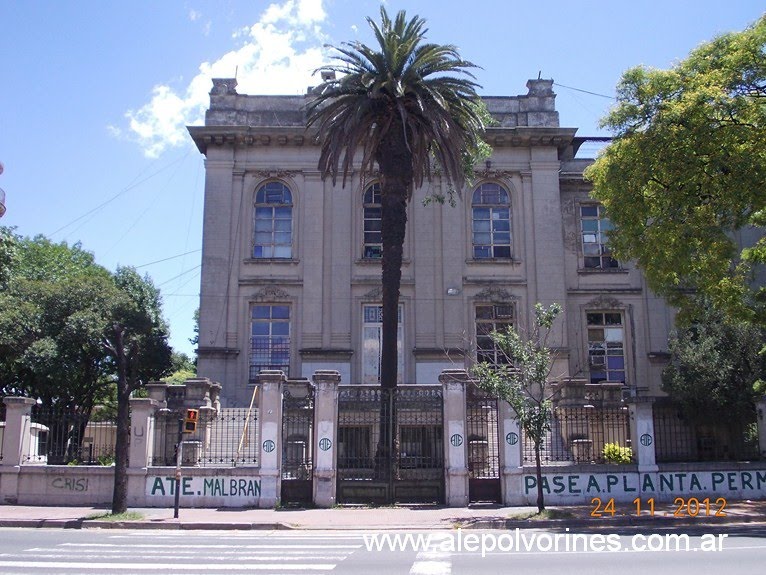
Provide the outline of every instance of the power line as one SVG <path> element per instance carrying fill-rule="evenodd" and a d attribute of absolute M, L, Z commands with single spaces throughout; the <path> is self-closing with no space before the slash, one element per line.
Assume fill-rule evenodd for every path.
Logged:
<path fill-rule="evenodd" d="M 172 256 L 158 260 L 136 266 L 132 266 L 136 269 L 144 267 L 167 261 L 174 259 L 193 253 L 200 252 L 202 249 L 196 249 Z"/>
<path fill-rule="evenodd" d="M 612 100 L 617 100 L 617 98 L 613 96 L 606 95 L 590 91 L 569 86 L 564 85 L 556 82 L 554 82 L 554 85 L 562 87 L 568 89 L 600 97 Z"/>
<path fill-rule="evenodd" d="M 165 166 L 154 172 L 145 178 L 134 183 L 128 186 L 104 202 L 80 216 L 57 229 L 49 235 L 52 236 L 88 216 L 96 212 L 112 202 L 129 191 L 137 187 L 183 160 L 188 156 L 188 152 L 183 156 L 178 158 Z"/>

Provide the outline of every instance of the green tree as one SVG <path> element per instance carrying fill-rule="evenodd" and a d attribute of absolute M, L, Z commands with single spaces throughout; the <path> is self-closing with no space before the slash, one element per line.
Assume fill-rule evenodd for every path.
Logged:
<path fill-rule="evenodd" d="M 517 420 L 525 437 L 531 439 L 534 445 L 537 483 L 537 505 L 539 513 L 545 509 L 542 476 L 541 445 L 550 427 L 552 411 L 552 400 L 556 392 L 548 385 L 553 363 L 552 351 L 548 346 L 548 339 L 555 320 L 563 309 L 556 302 L 547 308 L 538 303 L 534 308 L 535 320 L 530 332 L 524 335 L 512 329 L 502 332 L 492 332 L 491 338 L 500 351 L 505 361 L 501 363 L 477 363 L 472 370 L 472 378 L 477 386 L 509 404 L 515 412 Z"/>
<path fill-rule="evenodd" d="M 669 342 L 671 361 L 663 372 L 663 389 L 680 405 L 686 419 L 697 424 L 713 422 L 726 425 L 752 421 L 755 411 L 754 402 L 762 394 L 761 387 L 766 375 L 766 354 L 762 353 L 766 338 L 766 334 L 762 328 L 730 318 L 703 302 L 698 307 L 698 311 L 688 324 L 674 331 Z"/>
<path fill-rule="evenodd" d="M 738 232 L 766 225 L 766 57 L 766 15 L 744 31 L 722 35 L 692 51 L 688 57 L 667 71 L 636 67 L 625 72 L 617 88 L 617 105 L 601 122 L 615 133 L 615 139 L 585 174 L 594 184 L 593 196 L 601 201 L 616 229 L 610 235 L 610 247 L 621 260 L 635 259 L 644 270 L 650 286 L 676 304 L 688 307 L 690 294 L 698 290 L 726 313 L 760 323 L 766 322 L 766 293 L 763 286 L 752 283 L 754 266 L 766 262 L 766 240 L 762 238 L 743 250 Z"/>
<path fill-rule="evenodd" d="M 111 316 L 104 332 L 104 346 L 114 368 L 117 391 L 117 439 L 115 449 L 115 470 L 112 513 L 124 513 L 127 509 L 127 469 L 130 425 L 129 402 L 131 394 L 149 381 L 159 379 L 171 369 L 171 348 L 167 341 L 168 329 L 162 317 L 160 292 L 153 284 L 148 276 L 142 277 L 132 268 L 122 266 L 114 273 L 114 282 L 121 295 L 115 300 Z"/>
<path fill-rule="evenodd" d="M 12 235 L 14 244 L 13 260 L 6 275 L 8 280 L 0 292 L 0 390 L 4 395 L 24 395 L 38 399 L 45 408 L 58 407 L 88 416 L 96 402 L 100 400 L 111 383 L 101 344 L 104 322 L 109 313 L 109 303 L 116 291 L 108 271 L 95 263 L 92 256 L 78 245 L 56 244 L 41 236 L 30 239 Z"/>
<path fill-rule="evenodd" d="M 172 385 L 179 385 L 184 383 L 187 379 L 196 377 L 196 367 L 193 361 L 185 353 L 173 351 L 171 355 L 171 362 L 170 375 L 164 378 L 163 381 Z"/>

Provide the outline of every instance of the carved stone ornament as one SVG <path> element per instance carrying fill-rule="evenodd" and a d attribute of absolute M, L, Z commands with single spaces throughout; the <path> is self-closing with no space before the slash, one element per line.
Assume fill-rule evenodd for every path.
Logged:
<path fill-rule="evenodd" d="M 213 87 L 210 93 L 213 95 L 237 94 L 236 89 L 237 84 L 237 80 L 232 78 L 228 78 L 224 79 L 212 79 Z"/>
<path fill-rule="evenodd" d="M 266 178 L 287 178 L 295 176 L 302 172 L 299 170 L 283 170 L 276 169 L 272 170 L 256 170 L 251 173 L 261 177 Z"/>
<path fill-rule="evenodd" d="M 264 301 L 285 300 L 291 299 L 290 298 L 289 294 L 280 288 L 273 286 L 268 286 L 261 289 L 253 295 L 254 300 L 260 302 Z"/>
<path fill-rule="evenodd" d="M 588 309 L 621 309 L 625 308 L 625 304 L 614 298 L 602 294 L 589 302 L 584 306 Z"/>
<path fill-rule="evenodd" d="M 382 286 L 379 286 L 372 289 L 363 295 L 363 299 L 373 301 L 380 301 L 382 298 Z"/>
<path fill-rule="evenodd" d="M 518 298 L 505 289 L 493 286 L 490 286 L 477 293 L 474 299 L 478 301 L 499 302 L 509 302 L 517 300 Z"/>

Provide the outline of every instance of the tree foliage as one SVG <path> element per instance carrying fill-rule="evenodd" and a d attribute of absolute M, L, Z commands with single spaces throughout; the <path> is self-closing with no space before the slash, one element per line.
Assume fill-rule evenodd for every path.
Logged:
<path fill-rule="evenodd" d="M 381 6 L 381 25 L 367 18 L 378 46 L 370 47 L 360 42 L 349 42 L 335 48 L 335 62 L 318 69 L 331 74 L 316 90 L 308 109 L 308 126 L 317 130 L 321 148 L 319 166 L 321 173 L 335 182 L 340 174 L 344 184 L 355 167 L 354 158 L 361 149 L 361 159 L 358 167 L 360 176 L 374 176 L 376 165 L 380 176 L 382 217 L 382 306 L 381 384 L 385 388 L 395 388 L 397 380 L 397 322 L 403 246 L 407 219 L 406 207 L 414 189 L 433 177 L 432 162 L 437 164 L 441 177 L 459 190 L 465 179 L 466 159 L 479 150 L 484 127 L 481 110 L 471 69 L 475 65 L 462 59 L 454 46 L 426 43 L 425 20 L 417 16 L 407 21 L 406 12 L 400 11 L 392 21 Z"/>
<path fill-rule="evenodd" d="M 11 253 L 10 257 L 0 257 L 6 281 L 0 288 L 0 381 L 3 395 L 21 395 L 35 398 L 46 407 L 59 407 L 89 417 L 96 403 L 117 398 L 117 439 L 115 459 L 115 492 L 112 508 L 125 510 L 127 498 L 126 476 L 129 429 L 129 401 L 131 393 L 145 383 L 162 377 L 171 367 L 171 349 L 168 343 L 168 329 L 162 317 L 160 295 L 148 276 L 142 277 L 131 268 L 119 268 L 113 273 L 96 264 L 93 255 L 77 244 L 55 243 L 41 236 L 30 239 L 15 235 L 11 230 L 0 228 L 0 238 L 3 242 L 2 253 Z"/>
<path fill-rule="evenodd" d="M 513 329 L 492 333 L 491 338 L 502 354 L 505 362 L 496 364 L 480 363 L 472 368 L 473 379 L 478 387 L 509 403 L 515 412 L 517 420 L 525 436 L 533 441 L 535 452 L 538 493 L 537 504 L 539 512 L 544 509 L 544 500 L 541 464 L 541 444 L 550 427 L 552 412 L 552 400 L 555 392 L 548 383 L 553 365 L 552 350 L 546 345 L 555 320 L 562 310 L 561 306 L 555 303 L 546 308 L 539 303 L 534 306 L 535 322 L 528 334 L 523 334 Z"/>
<path fill-rule="evenodd" d="M 766 224 L 766 31 L 766 15 L 744 31 L 722 35 L 692 51 L 688 57 L 667 71 L 638 67 L 625 71 L 617 90 L 618 104 L 601 123 L 612 130 L 616 138 L 585 174 L 594 184 L 594 196 L 602 202 L 616 228 L 610 235 L 610 247 L 621 260 L 635 259 L 643 269 L 652 289 L 686 308 L 692 291 L 703 292 L 718 308 L 750 321 L 766 322 L 766 294 L 762 285 L 753 286 L 754 267 L 766 261 L 766 243 L 761 232 L 743 250 L 740 233 Z"/>
<path fill-rule="evenodd" d="M 732 319 L 708 305 L 698 305 L 699 311 L 690 323 L 674 332 L 669 343 L 671 362 L 663 373 L 663 388 L 681 407 L 686 418 L 697 423 L 743 421 L 753 417 L 755 399 L 761 395 L 761 382 L 766 379 L 766 355 L 762 352 L 766 338 L 766 334 L 763 329 L 744 322 Z"/>

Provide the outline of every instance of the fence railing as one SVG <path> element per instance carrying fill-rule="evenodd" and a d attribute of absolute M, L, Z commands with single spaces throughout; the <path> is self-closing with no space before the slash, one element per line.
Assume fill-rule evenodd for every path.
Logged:
<path fill-rule="evenodd" d="M 559 465 L 608 462 L 604 456 L 604 445 L 615 444 L 621 447 L 631 447 L 628 407 L 601 408 L 589 407 L 558 407 L 554 409 L 549 429 L 541 444 L 541 461 L 548 465 Z M 535 462 L 534 442 L 528 437 L 524 437 L 523 452 L 523 464 L 532 466 Z"/>
<path fill-rule="evenodd" d="M 117 433 L 116 424 L 112 421 L 95 421 L 87 414 L 66 410 L 35 407 L 32 412 L 28 453 L 22 454 L 22 462 L 55 465 L 79 464 L 88 465 L 112 465 L 114 458 Z"/>
<path fill-rule="evenodd" d="M 257 419 L 257 408 L 251 411 L 246 408 L 226 408 L 216 411 L 212 410 L 206 414 L 201 413 L 196 432 L 189 434 L 183 434 L 182 465 L 218 467 L 253 466 L 259 465 L 259 443 Z M 182 413 L 165 409 L 158 411 L 154 418 L 154 440 L 152 466 L 172 466 L 176 464 L 176 447 L 178 435 L 178 419 L 184 417 Z"/>
<path fill-rule="evenodd" d="M 653 415 L 655 435 L 656 462 L 742 461 L 760 459 L 757 425 L 754 411 L 746 420 L 733 420 L 700 423 L 689 420 L 677 406 L 670 405 L 654 404 Z"/>

